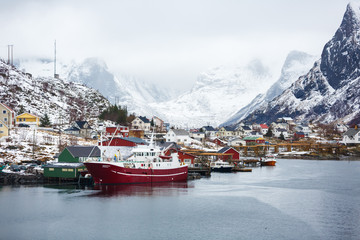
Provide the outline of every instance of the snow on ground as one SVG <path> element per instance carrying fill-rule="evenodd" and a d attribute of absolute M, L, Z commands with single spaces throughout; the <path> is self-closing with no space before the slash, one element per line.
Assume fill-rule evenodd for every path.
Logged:
<path fill-rule="evenodd" d="M 65 146 L 74 145 L 95 145 L 98 143 L 93 140 L 86 140 L 82 138 L 64 134 L 60 134 L 56 132 L 52 131 L 40 130 L 29 128 L 16 128 L 10 131 L 10 137 L 2 137 L 0 140 L 0 162 L 15 162 L 17 163 L 26 160 L 37 160 L 44 161 L 53 160 L 54 156 L 59 152 L 59 147 L 62 148 Z"/>

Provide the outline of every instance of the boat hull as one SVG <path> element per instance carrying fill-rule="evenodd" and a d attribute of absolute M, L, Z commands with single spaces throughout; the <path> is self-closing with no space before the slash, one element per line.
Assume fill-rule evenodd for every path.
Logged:
<path fill-rule="evenodd" d="M 275 166 L 276 165 L 276 161 L 263 161 L 262 163 L 261 161 L 261 166 Z"/>
<path fill-rule="evenodd" d="M 188 167 L 186 165 L 178 168 L 168 169 L 151 169 L 127 168 L 108 163 L 94 162 L 89 162 L 84 164 L 93 178 L 95 184 L 122 184 L 141 183 L 162 182 L 185 181 L 187 180 L 188 171 Z"/>
<path fill-rule="evenodd" d="M 211 171 L 216 172 L 232 172 L 233 167 L 226 167 L 220 166 L 222 167 L 213 167 L 212 166 Z"/>

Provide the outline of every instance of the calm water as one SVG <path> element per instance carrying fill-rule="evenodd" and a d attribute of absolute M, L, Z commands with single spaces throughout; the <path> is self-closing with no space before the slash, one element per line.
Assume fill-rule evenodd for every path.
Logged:
<path fill-rule="evenodd" d="M 78 189 L 74 186 L 42 186 L 0 187 L 0 239 L 355 239 L 360 239 L 360 161 L 350 162 L 342 161 L 279 160 L 276 167 L 254 168 L 252 173 L 213 173 L 211 177 L 178 184 L 111 186 L 100 189 Z"/>

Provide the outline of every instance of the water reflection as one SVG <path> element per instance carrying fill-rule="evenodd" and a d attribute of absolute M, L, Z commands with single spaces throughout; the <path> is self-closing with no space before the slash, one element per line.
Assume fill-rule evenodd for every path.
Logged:
<path fill-rule="evenodd" d="M 91 194 L 87 196 L 94 197 L 103 197 L 126 196 L 167 196 L 182 195 L 187 193 L 187 188 L 193 188 L 193 185 L 190 185 L 186 182 L 170 182 L 168 183 L 159 183 L 137 184 L 113 185 L 97 185 L 92 187 L 92 190 L 96 190 L 96 193 Z"/>

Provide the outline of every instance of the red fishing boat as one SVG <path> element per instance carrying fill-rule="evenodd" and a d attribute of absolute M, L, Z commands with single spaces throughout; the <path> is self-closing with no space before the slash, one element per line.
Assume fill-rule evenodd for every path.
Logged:
<path fill-rule="evenodd" d="M 95 184 L 113 184 L 136 183 L 166 182 L 179 181 L 186 181 L 188 173 L 188 166 L 179 161 L 177 152 L 170 155 L 164 155 L 160 148 L 155 145 L 151 139 L 150 145 L 140 145 L 134 148 L 131 156 L 127 159 L 123 161 L 114 161 L 110 162 L 104 161 L 94 161 L 84 162 L 84 164 L 93 178 Z"/>

